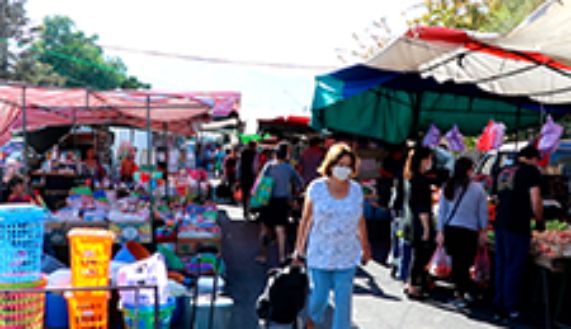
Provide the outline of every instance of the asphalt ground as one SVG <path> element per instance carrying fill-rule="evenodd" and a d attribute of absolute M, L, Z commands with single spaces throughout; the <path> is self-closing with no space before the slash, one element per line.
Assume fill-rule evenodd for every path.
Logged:
<path fill-rule="evenodd" d="M 489 300 L 479 301 L 463 311 L 452 307 L 449 302 L 452 296 L 451 288 L 445 284 L 438 284 L 430 299 L 421 302 L 408 300 L 403 291 L 403 283 L 391 278 L 389 269 L 382 264 L 388 244 L 382 241 L 374 243 L 375 261 L 359 269 L 355 282 L 353 304 L 353 328 L 367 329 L 390 328 L 500 328 L 504 327 L 527 328 L 543 327 L 538 325 L 494 323 Z M 232 315 L 230 328 L 251 329 L 259 328 L 259 324 L 255 311 L 256 300 L 264 288 L 267 271 L 273 266 L 277 266 L 277 247 L 272 247 L 268 266 L 263 266 L 253 261 L 258 252 L 258 223 L 245 221 L 239 208 L 222 206 L 228 215 L 222 219 L 223 243 L 222 252 L 227 268 L 227 293 L 233 298 L 235 303 Z M 330 328 L 331 308 L 329 309 L 326 323 L 319 328 Z"/>

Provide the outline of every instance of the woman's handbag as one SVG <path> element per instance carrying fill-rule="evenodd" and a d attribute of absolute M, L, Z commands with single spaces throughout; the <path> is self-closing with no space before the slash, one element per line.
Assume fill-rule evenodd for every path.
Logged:
<path fill-rule="evenodd" d="M 272 165 L 268 164 L 260 174 L 252 188 L 251 192 L 251 196 L 249 204 L 252 209 L 258 209 L 264 207 L 268 205 L 272 194 L 273 184 L 274 186 L 274 180 L 269 174 Z"/>

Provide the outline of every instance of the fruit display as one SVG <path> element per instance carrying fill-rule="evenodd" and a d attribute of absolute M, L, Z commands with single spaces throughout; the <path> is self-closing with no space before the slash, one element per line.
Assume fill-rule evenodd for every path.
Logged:
<path fill-rule="evenodd" d="M 536 254 L 540 254 L 552 258 L 567 257 L 571 257 L 571 229 L 567 229 L 565 230 L 547 230 L 543 232 L 539 232 L 535 231 L 533 234 L 533 250 Z"/>

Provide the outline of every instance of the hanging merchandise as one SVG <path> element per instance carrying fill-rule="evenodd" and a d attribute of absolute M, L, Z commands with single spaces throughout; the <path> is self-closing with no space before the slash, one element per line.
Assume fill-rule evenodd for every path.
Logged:
<path fill-rule="evenodd" d="M 495 122 L 492 120 L 490 120 L 484 129 L 483 133 L 482 134 L 478 139 L 477 144 L 477 149 L 482 152 L 486 152 L 492 150 L 494 141 L 495 141 L 495 129 L 494 131 Z"/>
<path fill-rule="evenodd" d="M 485 152 L 498 149 L 500 148 L 504 141 L 506 126 L 502 123 L 497 123 L 490 119 L 482 134 L 479 138 L 477 142 L 477 149 L 482 152 Z"/>
<path fill-rule="evenodd" d="M 554 122 L 553 118 L 549 115 L 543 127 L 542 127 L 538 145 L 538 150 L 543 153 L 550 153 L 554 151 L 557 147 L 562 136 L 564 131 L 563 127 Z"/>
<path fill-rule="evenodd" d="M 460 131 L 457 125 L 454 125 L 454 127 L 446 133 L 445 137 L 446 137 L 448 144 L 449 150 L 453 152 L 463 152 L 465 149 L 464 137 Z"/>
<path fill-rule="evenodd" d="M 502 145 L 504 141 L 505 136 L 506 126 L 502 123 L 495 123 L 494 128 L 495 132 L 495 136 L 493 144 L 493 149 L 495 150 L 499 149 Z"/>
<path fill-rule="evenodd" d="M 433 124 L 432 124 L 426 134 L 423 140 L 423 146 L 428 147 L 435 147 L 439 145 L 441 137 L 441 133 L 439 129 Z"/>

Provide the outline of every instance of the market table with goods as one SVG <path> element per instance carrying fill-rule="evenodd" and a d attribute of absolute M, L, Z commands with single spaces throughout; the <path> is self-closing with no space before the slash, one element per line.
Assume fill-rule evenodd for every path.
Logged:
<path fill-rule="evenodd" d="M 3 204 L 0 208 L 0 293 L 0 324 L 0 328 L 153 328 L 190 327 L 192 322 L 202 328 L 208 323 L 228 323 L 233 300 L 220 295 L 224 287 L 224 264 L 221 258 L 221 231 L 217 221 L 222 215 L 215 204 L 192 194 L 192 186 L 173 185 L 172 197 L 149 194 L 144 187 L 137 189 L 96 189 L 86 186 L 72 188 L 66 200 L 66 206 L 52 212 L 46 207 L 17 204 Z M 141 182 L 150 186 L 157 180 L 143 177 Z M 216 307 L 216 317 L 212 316 Z"/>

